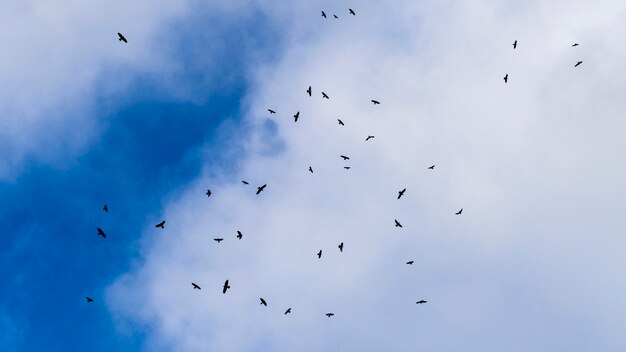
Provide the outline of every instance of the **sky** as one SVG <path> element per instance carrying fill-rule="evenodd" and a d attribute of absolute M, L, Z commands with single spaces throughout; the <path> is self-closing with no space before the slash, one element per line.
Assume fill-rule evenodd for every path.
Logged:
<path fill-rule="evenodd" d="M 57 2 L 29 0 L 3 4 L 0 31 L 5 48 L 0 54 L 0 198 L 4 200 L 0 220 L 4 240 L 0 245 L 0 350 L 7 351 L 382 351 L 530 351 L 624 351 L 626 241 L 623 201 L 626 197 L 625 110 L 626 4 L 620 1 L 397 1 L 391 2 L 214 0 Z M 106 240 L 96 235 L 98 226 L 108 234 Z M 229 280 L 231 290 L 222 294 L 223 281 Z M 129 43 L 117 41 L 117 31 L 125 35 Z M 164 230 L 153 226 L 165 219 Z"/>

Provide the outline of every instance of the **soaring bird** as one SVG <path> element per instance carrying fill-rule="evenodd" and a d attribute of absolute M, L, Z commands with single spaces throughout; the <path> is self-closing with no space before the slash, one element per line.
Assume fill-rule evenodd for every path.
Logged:
<path fill-rule="evenodd" d="M 343 250 L 344 244 L 342 241 L 338 246 L 338 247 L 340 250 L 341 253 Z"/>
<path fill-rule="evenodd" d="M 102 229 L 98 227 L 97 229 L 98 235 L 104 237 L 102 238 L 106 238 L 106 234 L 105 233 Z"/>
<path fill-rule="evenodd" d="M 240 181 L 245 185 L 249 185 L 249 182 L 248 182 L 244 180 Z"/>
<path fill-rule="evenodd" d="M 355 12 L 351 9 L 349 9 L 349 13 L 354 16 L 356 15 Z"/>
<path fill-rule="evenodd" d="M 284 314 L 286 315 L 287 314 L 291 313 L 291 307 L 287 309 Z"/>
<path fill-rule="evenodd" d="M 260 298 L 260 304 L 266 306 L 267 306 L 267 302 L 262 298 Z"/>
<path fill-rule="evenodd" d="M 93 299 L 89 297 L 85 297 L 87 302 L 90 303 L 94 301 Z"/>
<path fill-rule="evenodd" d="M 513 44 L 513 48 L 516 49 L 517 44 L 517 40 L 515 40 Z"/>
<path fill-rule="evenodd" d="M 204 193 L 208 196 L 206 197 L 210 197 L 212 193 L 210 189 L 207 189 L 206 193 Z"/>
<path fill-rule="evenodd" d="M 330 318 L 330 317 L 334 316 L 334 313 L 326 313 L 325 315 Z"/>
<path fill-rule="evenodd" d="M 578 61 L 575 65 L 574 67 L 578 67 L 579 65 L 583 63 L 583 61 Z"/>
<path fill-rule="evenodd" d="M 508 81 L 508 75 L 507 73 L 504 77 L 504 80 L 506 84 Z"/>
<path fill-rule="evenodd" d="M 335 19 L 339 19 L 338 18 L 334 13 L 333 16 Z"/>
<path fill-rule="evenodd" d="M 223 293 L 224 295 L 229 288 L 230 290 L 229 281 L 230 280 L 226 280 L 223 286 Z"/>
<path fill-rule="evenodd" d="M 309 170 L 312 174 L 313 172 L 313 170 L 311 166 L 309 166 Z"/>
<path fill-rule="evenodd" d="M 412 260 L 405 263 L 408 265 L 413 265 L 414 261 Z"/>
<path fill-rule="evenodd" d="M 463 211 L 463 208 L 461 208 L 457 213 L 456 211 L 455 215 L 461 215 Z"/>
<path fill-rule="evenodd" d="M 328 99 L 329 99 L 329 97 L 326 93 L 322 92 L 322 97 Z"/>
<path fill-rule="evenodd" d="M 376 100 L 371 100 L 371 102 L 375 105 L 380 105 L 380 102 Z"/>
<path fill-rule="evenodd" d="M 367 142 L 370 138 L 371 139 L 376 137 L 372 135 L 368 135 L 366 139 Z"/>
<path fill-rule="evenodd" d="M 344 160 L 349 160 L 350 158 L 346 156 L 342 155 L 339 156 Z"/>
<path fill-rule="evenodd" d="M 399 222 L 398 220 L 394 219 L 395 223 L 395 227 L 399 227 L 402 228 L 402 226 Z"/>
<path fill-rule="evenodd" d="M 319 259 L 320 259 L 322 255 L 322 251 L 321 248 L 317 254 L 318 258 Z"/>
<path fill-rule="evenodd" d="M 193 289 L 196 289 L 201 290 L 201 287 L 197 284 L 192 282 L 191 284 L 192 284 Z"/>
<path fill-rule="evenodd" d="M 118 32 L 117 35 L 118 33 L 118 39 L 119 41 L 123 41 L 124 43 L 128 43 L 126 38 L 122 34 Z"/>
<path fill-rule="evenodd" d="M 427 168 L 433 170 L 435 167 L 435 165 L 433 165 Z"/>
<path fill-rule="evenodd" d="M 240 240 L 241 240 L 243 235 L 242 234 L 238 229 L 237 231 L 237 235 L 236 237 Z"/>
<path fill-rule="evenodd" d="M 579 45 L 578 43 L 575 43 L 571 46 L 574 47 L 575 47 Z"/>
<path fill-rule="evenodd" d="M 347 166 L 345 166 L 344 169 L 348 170 L 352 167 Z"/>
<path fill-rule="evenodd" d="M 321 11 L 321 16 L 325 18 L 327 18 L 327 17 L 324 11 Z"/>
<path fill-rule="evenodd" d="M 258 195 L 266 188 L 267 184 L 265 184 L 257 188 L 257 190 L 256 194 Z"/>
<path fill-rule="evenodd" d="M 306 92 L 307 92 L 310 97 L 312 94 L 312 90 L 311 86 L 309 86 Z"/>
<path fill-rule="evenodd" d="M 274 110 L 268 109 L 269 113 L 271 114 L 275 114 L 276 112 Z"/>
<path fill-rule="evenodd" d="M 338 120 L 338 124 L 344 126 L 345 126 L 342 120 L 340 119 L 336 119 Z"/>
<path fill-rule="evenodd" d="M 154 226 L 157 228 L 159 228 L 164 229 L 165 220 L 162 221 Z"/>
<path fill-rule="evenodd" d="M 428 302 L 425 300 L 419 300 L 421 301 L 417 301 L 416 304 L 423 304 Z"/>
<path fill-rule="evenodd" d="M 299 117 L 299 110 L 297 113 L 293 115 L 294 119 L 294 122 L 298 122 L 297 121 Z"/>
<path fill-rule="evenodd" d="M 404 189 L 398 192 L 398 196 L 397 199 L 399 199 L 403 196 L 406 191 L 406 188 L 404 188 Z"/>
<path fill-rule="evenodd" d="M 108 206 L 106 204 L 103 206 L 103 210 L 106 212 L 108 212 Z"/>
<path fill-rule="evenodd" d="M 214 242 L 215 240 L 218 244 L 219 243 L 224 240 L 222 239 L 224 238 L 214 238 Z"/>

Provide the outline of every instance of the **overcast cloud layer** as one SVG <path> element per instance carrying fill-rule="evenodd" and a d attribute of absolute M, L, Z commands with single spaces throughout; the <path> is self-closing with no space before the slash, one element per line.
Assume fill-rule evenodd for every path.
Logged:
<path fill-rule="evenodd" d="M 146 350 L 206 351 L 305 350 L 555 351 L 621 350 L 626 346 L 622 330 L 626 307 L 623 201 L 626 197 L 624 122 L 626 7 L 622 1 L 481 2 L 426 2 L 398 1 L 392 4 L 324 4 L 327 14 L 337 13 L 339 20 L 320 18 L 316 6 L 262 8 L 295 17 L 284 28 L 293 34 L 279 62 L 256 68 L 249 96 L 242 102 L 253 134 L 242 144 L 247 155 L 236 173 L 225 173 L 208 164 L 204 174 L 167 205 L 162 215 L 146 220 L 144 255 L 133 269 L 110 287 L 108 303 L 120 320 L 120 327 L 148 331 Z M 220 285 L 228 278 L 233 288 L 223 296 Z M 152 227 L 161 218 L 168 220 L 164 232 Z M 256 186 L 268 183 L 265 193 L 255 196 Z M 397 201 L 397 191 L 406 187 L 407 194 Z M 311 99 L 304 93 L 309 84 L 314 88 Z M 300 120 L 295 124 L 291 115 L 300 110 Z M 201 291 L 191 289 L 191 281 L 202 285 Z M 242 241 L 235 239 L 236 229 L 244 233 Z M 354 8 L 358 16 L 348 16 L 347 7 Z M 259 305 L 259 296 L 267 300 L 268 308 Z M 418 299 L 428 299 L 428 305 L 415 305 Z M 277 115 L 267 116 L 266 108 L 277 110 Z M 346 244 L 343 254 L 336 247 L 341 241 Z M 211 240 L 215 237 L 226 238 L 220 245 Z M 369 99 L 378 99 L 382 105 L 372 106 Z M 209 199 L 204 194 L 207 187 L 214 191 Z M 331 99 L 321 100 L 322 89 Z M 393 227 L 395 218 L 405 227 Z M 345 163 L 338 155 L 351 156 Z M 464 207 L 461 217 L 453 213 Z M 293 314 L 282 315 L 291 306 Z"/>

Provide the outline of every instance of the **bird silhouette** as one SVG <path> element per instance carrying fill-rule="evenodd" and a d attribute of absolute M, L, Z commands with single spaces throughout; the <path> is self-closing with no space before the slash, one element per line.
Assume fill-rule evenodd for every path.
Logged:
<path fill-rule="evenodd" d="M 210 197 L 212 193 L 210 189 L 207 189 L 206 193 L 204 193 L 208 196 L 206 197 Z"/>
<path fill-rule="evenodd" d="M 578 61 L 575 65 L 574 67 L 578 67 L 579 65 L 583 63 L 583 61 Z"/>
<path fill-rule="evenodd" d="M 238 229 L 237 231 L 237 235 L 236 237 L 240 240 L 241 240 L 243 235 L 242 234 Z"/>
<path fill-rule="evenodd" d="M 351 9 L 349 9 L 349 13 L 354 16 L 356 15 L 355 12 Z"/>
<path fill-rule="evenodd" d="M 108 207 L 106 204 L 103 206 L 103 210 L 108 213 Z"/>
<path fill-rule="evenodd" d="M 339 19 L 338 18 L 334 13 L 333 16 L 335 19 Z"/>
<path fill-rule="evenodd" d="M 124 43 L 128 43 L 126 38 L 125 37 L 125 36 L 118 32 L 117 35 L 118 33 L 118 39 L 119 41 L 123 41 Z"/>
<path fill-rule="evenodd" d="M 350 158 L 348 156 L 340 155 L 340 157 L 344 160 L 349 160 Z"/>
<path fill-rule="evenodd" d="M 106 234 L 105 233 L 102 229 L 98 227 L 97 229 L 98 235 L 104 237 L 102 238 L 106 238 Z"/>
<path fill-rule="evenodd" d="M 266 188 L 267 184 L 265 184 L 257 188 L 257 190 L 256 194 L 258 195 Z"/>
<path fill-rule="evenodd" d="M 317 252 L 318 259 L 321 259 L 322 254 L 322 250 L 320 249 L 318 253 Z"/>
<path fill-rule="evenodd" d="M 578 43 L 575 43 L 571 46 L 574 47 L 575 47 L 579 45 Z"/>
<path fill-rule="evenodd" d="M 293 116 L 294 118 L 294 122 L 297 122 L 299 117 L 299 111 Z"/>
<path fill-rule="evenodd" d="M 268 109 L 269 113 L 271 114 L 275 114 L 276 112 L 274 110 Z"/>
<path fill-rule="evenodd" d="M 368 135 L 366 139 L 367 142 L 370 138 L 371 139 L 376 137 L 372 135 Z"/>
<path fill-rule="evenodd" d="M 435 165 L 433 165 L 427 168 L 433 170 L 435 167 Z"/>
<path fill-rule="evenodd" d="M 85 297 L 87 302 L 90 303 L 94 301 L 93 299 L 89 297 Z"/>
<path fill-rule="evenodd" d="M 325 315 L 330 318 L 330 317 L 334 316 L 334 313 L 326 313 Z"/>
<path fill-rule="evenodd" d="M 312 90 L 311 86 L 309 86 L 306 92 L 307 92 L 310 97 L 312 96 Z"/>
<path fill-rule="evenodd" d="M 329 97 L 326 93 L 322 92 L 322 97 L 328 99 L 329 99 Z"/>
<path fill-rule="evenodd" d="M 344 126 L 345 126 L 342 120 L 340 119 L 336 119 L 338 120 L 338 124 Z"/>
<path fill-rule="evenodd" d="M 395 227 L 399 227 L 402 228 L 402 226 L 399 222 L 398 220 L 394 219 L 395 223 Z"/>
<path fill-rule="evenodd" d="M 398 196 L 397 199 L 399 199 L 403 196 L 406 191 L 406 188 L 404 188 L 404 189 L 398 192 Z"/>
<path fill-rule="evenodd" d="M 461 208 L 457 213 L 456 211 L 455 215 L 461 215 L 463 211 L 463 208 Z"/>
<path fill-rule="evenodd" d="M 201 290 L 201 287 L 197 284 L 192 282 L 191 284 L 192 284 L 193 289 L 196 289 Z"/>
<path fill-rule="evenodd" d="M 380 105 L 380 102 L 376 100 L 372 100 L 370 101 L 374 104 L 372 105 Z"/>
<path fill-rule="evenodd" d="M 348 170 L 352 168 L 348 166 L 346 166 L 345 165 L 344 169 Z"/>
<path fill-rule="evenodd" d="M 342 241 L 338 246 L 338 247 L 340 250 L 341 253 L 343 250 L 344 244 Z"/>
<path fill-rule="evenodd" d="M 162 221 L 154 226 L 157 228 L 159 228 L 164 229 L 165 220 Z"/>
<path fill-rule="evenodd" d="M 213 240 L 217 242 L 217 243 L 221 243 L 219 242 L 223 241 L 223 238 L 214 238 Z"/>
<path fill-rule="evenodd" d="M 419 300 L 421 301 L 417 301 L 416 304 L 423 304 L 428 302 L 425 300 Z"/>
<path fill-rule="evenodd" d="M 245 185 L 249 185 L 249 182 L 248 182 L 244 180 L 240 181 Z"/>
<path fill-rule="evenodd" d="M 312 174 L 313 172 L 313 170 L 311 166 L 309 166 L 309 170 Z"/>
<path fill-rule="evenodd" d="M 223 293 L 224 295 L 229 288 L 230 290 L 229 281 L 230 280 L 226 280 L 223 286 Z"/>
<path fill-rule="evenodd" d="M 260 298 L 260 304 L 266 306 L 267 306 L 267 302 L 262 298 Z"/>
<path fill-rule="evenodd" d="M 507 73 L 504 77 L 504 82 L 507 83 L 508 81 L 508 75 Z"/>
<path fill-rule="evenodd" d="M 513 48 L 516 49 L 517 44 L 517 40 L 515 40 L 513 44 Z"/>
<path fill-rule="evenodd" d="M 321 16 L 325 18 L 327 18 L 327 17 L 324 11 L 321 11 Z"/>
<path fill-rule="evenodd" d="M 284 315 L 291 313 L 291 308 L 289 308 L 285 311 Z"/>
<path fill-rule="evenodd" d="M 412 260 L 407 262 L 406 263 L 406 264 L 411 265 L 413 265 L 414 261 Z"/>

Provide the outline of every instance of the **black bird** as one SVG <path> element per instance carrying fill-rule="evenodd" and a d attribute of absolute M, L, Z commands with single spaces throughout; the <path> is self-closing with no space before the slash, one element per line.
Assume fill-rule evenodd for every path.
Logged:
<path fill-rule="evenodd" d="M 371 100 L 371 102 L 375 105 L 380 105 L 380 102 L 376 100 Z"/>
<path fill-rule="evenodd" d="M 309 86 L 306 92 L 307 92 L 310 97 L 312 95 L 312 91 L 311 86 Z"/>
<path fill-rule="evenodd" d="M 404 189 L 398 192 L 398 196 L 397 199 L 400 199 L 404 194 L 406 190 L 406 188 L 404 188 Z"/>
<path fill-rule="evenodd" d="M 428 302 L 425 300 L 419 300 L 421 301 L 417 301 L 416 304 L 423 304 Z"/>
<path fill-rule="evenodd" d="M 317 252 L 318 259 L 321 259 L 322 254 L 322 250 L 320 249 L 318 253 Z"/>
<path fill-rule="evenodd" d="M 119 38 L 118 39 L 119 41 L 123 41 L 124 43 L 128 43 L 126 38 L 122 34 L 118 32 L 118 34 L 117 32 Z"/>
<path fill-rule="evenodd" d="M 369 135 L 368 135 L 366 139 L 367 142 L 369 139 L 375 138 L 375 136 Z"/>
<path fill-rule="evenodd" d="M 504 77 L 504 80 L 506 84 L 508 81 L 508 75 L 507 73 Z"/>
<path fill-rule="evenodd" d="M 330 318 L 330 317 L 334 316 L 334 313 L 326 313 L 325 315 Z"/>
<path fill-rule="evenodd" d="M 106 238 L 106 235 L 102 229 L 98 227 L 97 229 L 98 235 L 104 237 L 102 238 Z"/>
<path fill-rule="evenodd" d="M 250 183 L 244 180 L 241 181 L 244 185 L 248 185 Z"/>
<path fill-rule="evenodd" d="M 285 311 L 284 315 L 285 313 L 285 315 L 291 313 L 291 308 L 289 308 Z"/>
<path fill-rule="evenodd" d="M 214 238 L 214 242 L 215 241 L 219 243 L 224 240 L 222 239 L 224 238 Z"/>
<path fill-rule="evenodd" d="M 513 44 L 513 48 L 516 49 L 517 44 L 517 40 L 515 40 Z"/>
<path fill-rule="evenodd" d="M 293 116 L 294 118 L 294 122 L 298 122 L 297 121 L 299 117 L 299 111 Z"/>
<path fill-rule="evenodd" d="M 337 16 L 333 14 L 333 16 L 336 20 L 337 19 L 339 18 Z"/>
<path fill-rule="evenodd" d="M 327 17 L 324 11 L 321 11 L 321 16 L 325 18 L 327 18 Z"/>
<path fill-rule="evenodd" d="M 349 160 L 350 158 L 346 156 L 342 155 L 339 156 L 344 160 Z"/>
<path fill-rule="evenodd" d="M 329 99 L 329 97 L 326 93 L 322 92 L 323 99 L 324 98 Z"/>
<path fill-rule="evenodd" d="M 224 295 L 229 288 L 230 290 L 229 281 L 230 280 L 226 280 L 223 286 L 223 293 Z"/>
<path fill-rule="evenodd" d="M 309 166 L 309 170 L 312 174 L 313 172 L 313 170 L 311 166 Z"/>
<path fill-rule="evenodd" d="M 345 166 L 344 169 L 348 170 L 352 167 L 347 166 Z"/>
<path fill-rule="evenodd" d="M 90 303 L 94 301 L 93 299 L 89 297 L 85 297 L 87 302 Z"/>
<path fill-rule="evenodd" d="M 395 227 L 399 227 L 402 228 L 402 225 L 398 222 L 399 221 L 394 219 L 395 223 Z"/>
<path fill-rule="evenodd" d="M 103 210 L 108 213 L 108 207 L 106 204 L 103 206 Z"/>
<path fill-rule="evenodd" d="M 340 250 L 341 253 L 343 250 L 344 244 L 342 241 L 338 246 L 338 247 Z"/>
<path fill-rule="evenodd" d="M 210 189 L 207 189 L 206 193 L 204 193 L 208 196 L 206 197 L 210 197 L 212 193 Z"/>
<path fill-rule="evenodd" d="M 411 265 L 413 265 L 414 261 L 412 260 L 407 262 L 406 263 L 406 264 Z"/>
<path fill-rule="evenodd" d="M 265 184 L 259 187 L 258 188 L 256 194 L 258 195 L 266 188 L 267 184 Z"/>
<path fill-rule="evenodd" d="M 341 119 L 336 119 L 338 120 L 338 124 L 344 126 L 345 126 Z"/>
<path fill-rule="evenodd" d="M 580 63 L 581 65 L 583 61 L 578 61 L 575 65 L 574 67 L 576 67 L 580 65 Z"/>
<path fill-rule="evenodd" d="M 276 112 L 274 110 L 268 109 L 269 113 L 271 114 L 275 114 Z"/>
<path fill-rule="evenodd" d="M 463 210 L 463 208 L 462 208 L 456 213 L 454 214 L 456 215 L 461 215 Z"/>
<path fill-rule="evenodd" d="M 164 229 L 165 220 L 162 221 L 154 226 L 157 228 L 159 228 Z"/>
<path fill-rule="evenodd" d="M 201 290 L 201 287 L 195 283 L 192 282 L 193 289 L 196 289 Z"/>
<path fill-rule="evenodd" d="M 267 306 L 267 302 L 262 298 L 260 298 L 260 304 L 266 306 Z"/>
<path fill-rule="evenodd" d="M 243 235 L 242 234 L 238 229 L 237 231 L 237 235 L 236 237 L 240 240 L 241 240 Z"/>
<path fill-rule="evenodd" d="M 435 165 L 433 165 L 427 168 L 433 170 L 435 167 Z"/>
<path fill-rule="evenodd" d="M 351 9 L 349 9 L 349 13 L 354 16 L 356 15 L 355 12 Z"/>
<path fill-rule="evenodd" d="M 580 45 L 577 43 L 575 43 L 571 46 L 574 47 Z"/>

